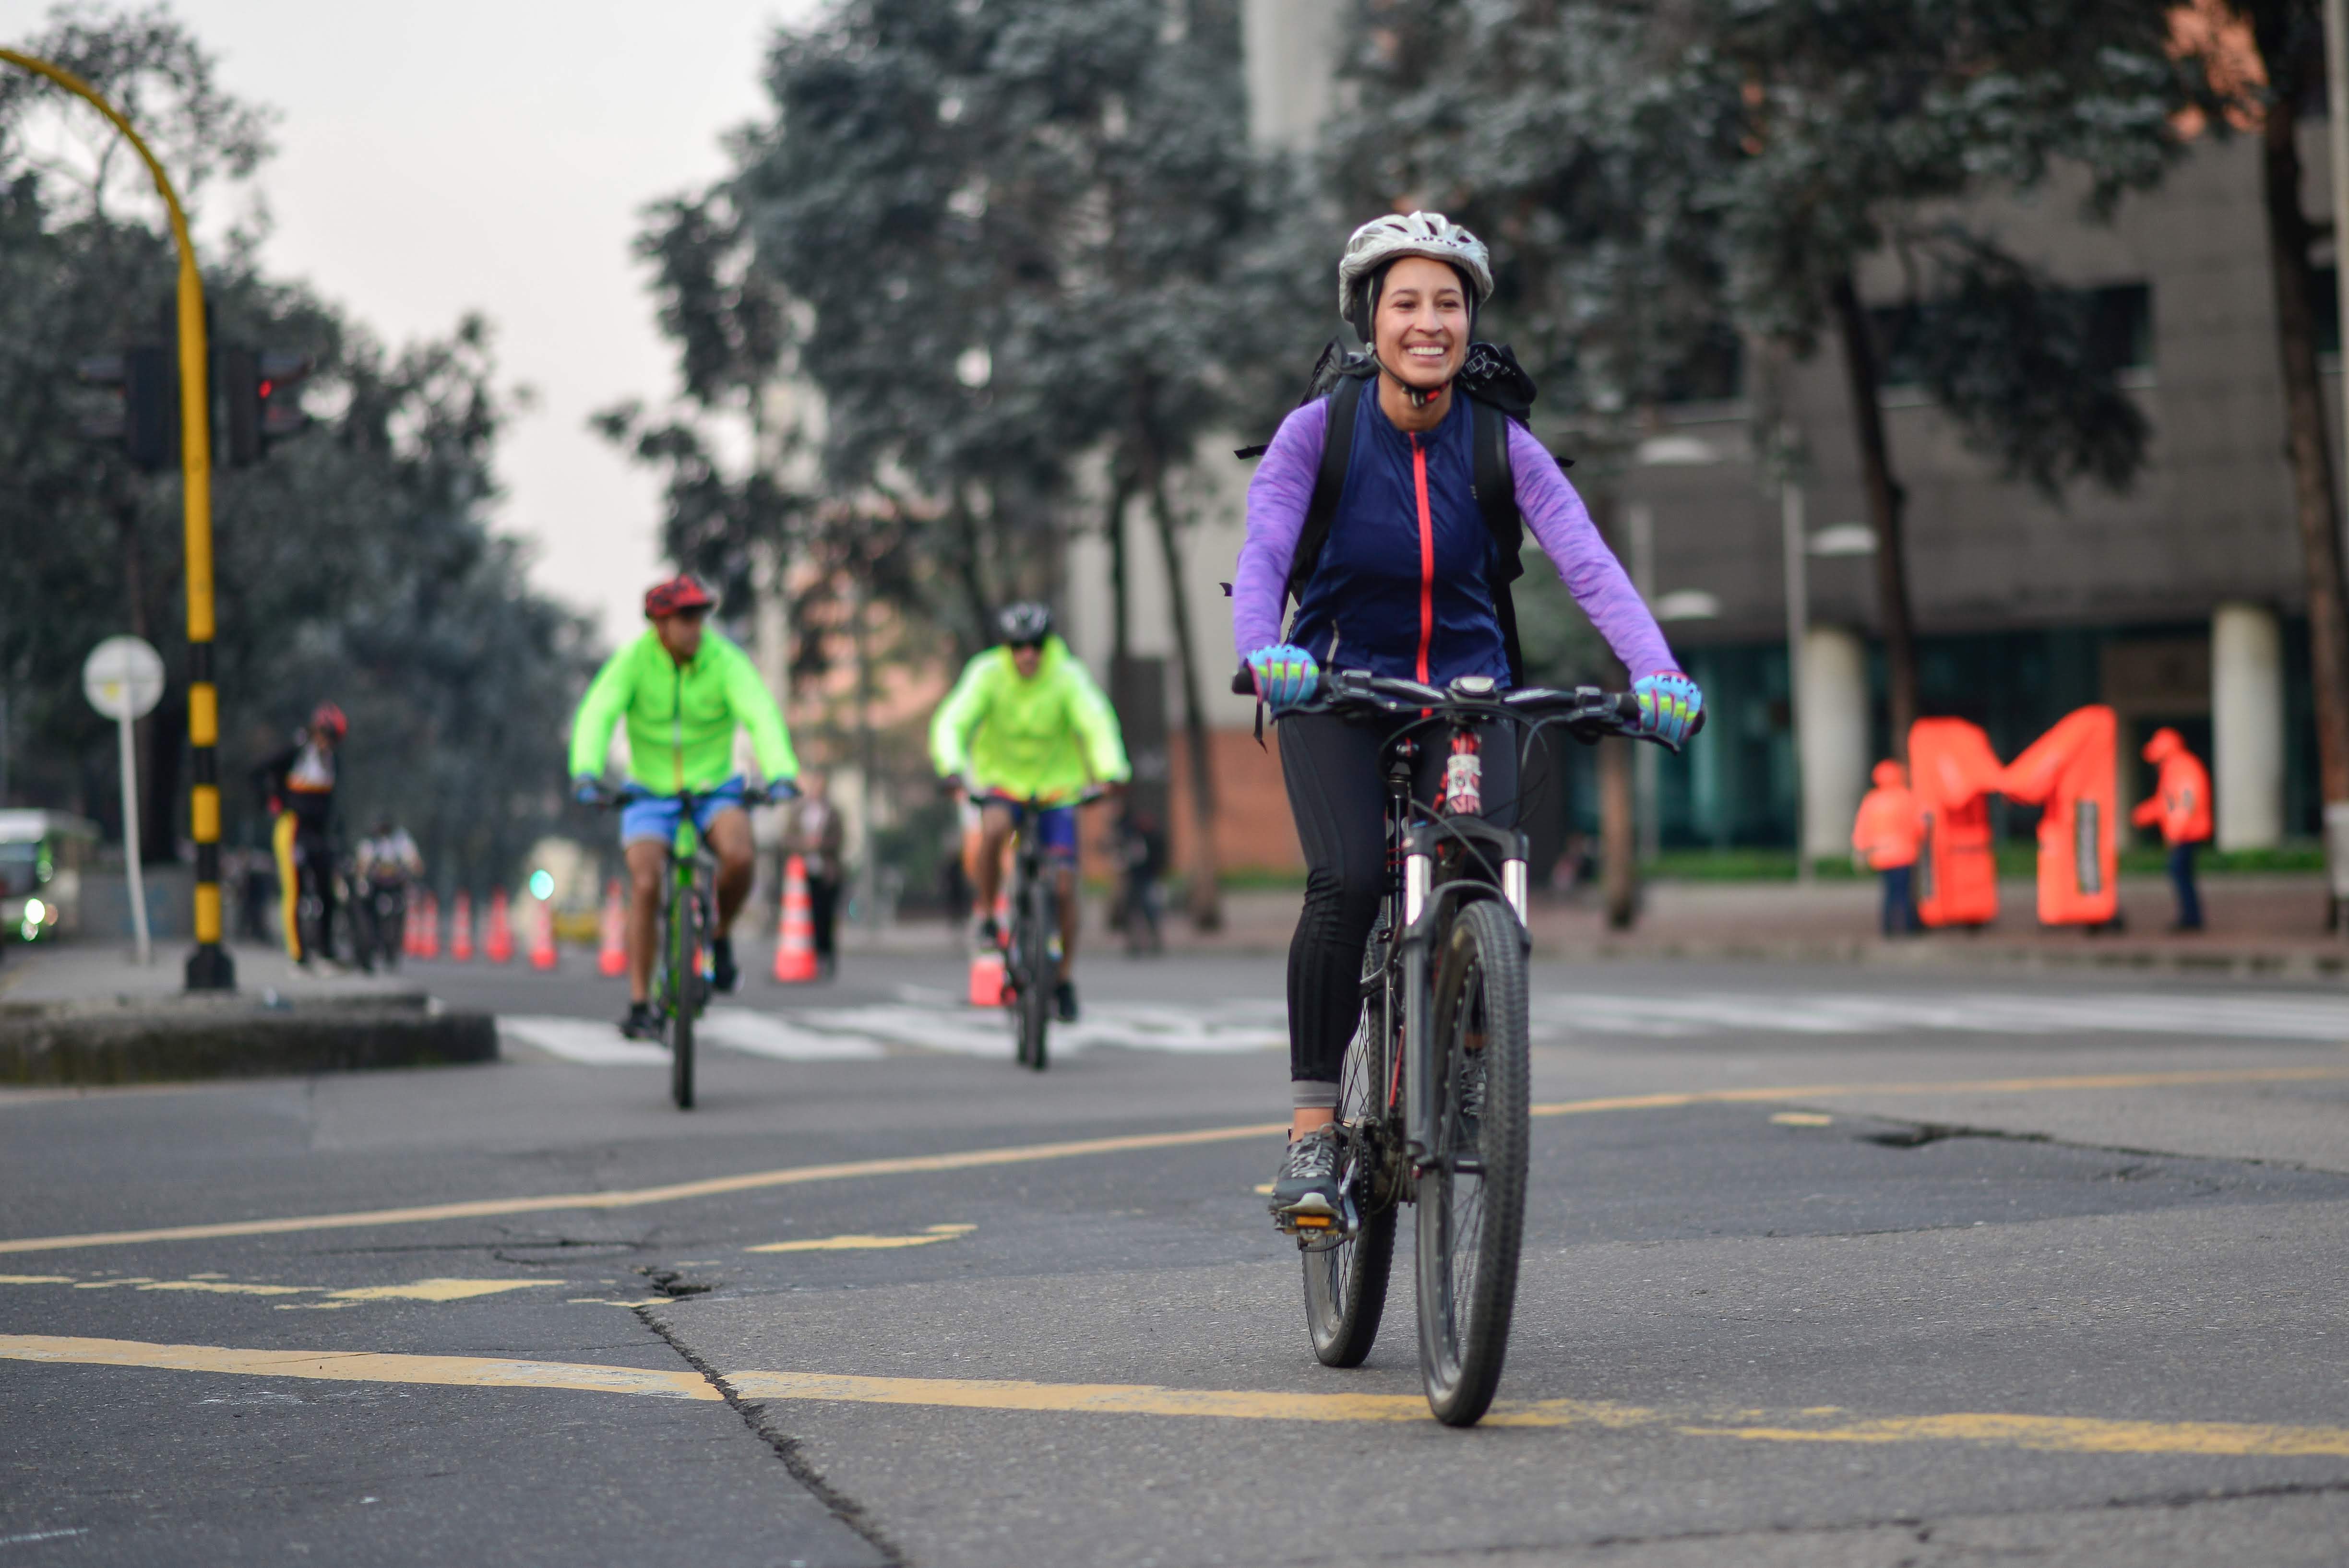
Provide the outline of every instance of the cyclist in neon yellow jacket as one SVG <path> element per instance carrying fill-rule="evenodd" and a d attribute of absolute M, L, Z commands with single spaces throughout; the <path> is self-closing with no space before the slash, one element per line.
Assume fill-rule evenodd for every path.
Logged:
<path fill-rule="evenodd" d="M 1122 785 L 1131 775 L 1115 712 L 1083 665 L 1051 631 L 1050 612 L 1040 603 L 1022 603 L 1008 606 L 997 618 L 1002 645 L 974 656 L 933 718 L 929 742 L 936 773 L 981 807 L 978 829 L 965 836 L 965 869 L 976 891 L 979 942 L 998 945 L 1002 939 L 993 914 L 1006 843 L 1032 810 L 1035 832 L 1055 862 L 1062 945 L 1055 1002 L 1061 1020 L 1073 1022 L 1079 1011 L 1071 975 L 1078 932 L 1076 799 L 1090 784 Z"/>
<path fill-rule="evenodd" d="M 712 944 L 713 984 L 720 992 L 733 990 L 739 975 L 728 934 L 751 885 L 753 849 L 745 805 L 768 799 L 768 791 L 750 791 L 732 764 L 737 725 L 749 729 L 758 763 L 771 789 L 787 786 L 799 770 L 781 711 L 741 648 L 702 625 L 714 601 L 695 579 L 682 575 L 650 589 L 644 603 L 650 627 L 607 660 L 581 702 L 573 727 L 569 771 L 581 799 L 595 799 L 614 726 L 626 717 L 631 782 L 619 831 L 633 886 L 626 929 L 631 1006 L 620 1027 L 630 1037 L 657 1037 L 658 1025 L 647 1007 L 656 928 L 667 860 L 689 791 L 697 828 L 719 861 L 717 934 Z"/>

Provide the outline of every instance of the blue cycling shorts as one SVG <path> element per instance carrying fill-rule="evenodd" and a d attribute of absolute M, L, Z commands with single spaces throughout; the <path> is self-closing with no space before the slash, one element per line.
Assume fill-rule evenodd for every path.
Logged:
<path fill-rule="evenodd" d="M 678 796 L 633 792 L 621 810 L 620 839 L 623 846 L 648 840 L 672 843 L 684 811 L 681 800 Z M 740 775 L 730 778 L 711 790 L 695 795 L 694 822 L 698 831 L 706 836 L 711 820 L 723 812 L 745 808 L 745 781 Z"/>
<path fill-rule="evenodd" d="M 989 795 L 987 804 L 1007 808 L 1011 813 L 1014 825 L 1025 831 L 1033 831 L 1051 860 L 1074 864 L 1078 858 L 1078 831 L 1077 810 L 1072 805 L 1034 809 L 1002 796 Z M 1027 820 L 1032 815 L 1035 820 L 1031 830 Z"/>

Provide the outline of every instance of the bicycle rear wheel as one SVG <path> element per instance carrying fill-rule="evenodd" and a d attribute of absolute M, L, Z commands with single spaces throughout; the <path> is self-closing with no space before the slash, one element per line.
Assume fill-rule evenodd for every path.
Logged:
<path fill-rule="evenodd" d="M 1526 979 L 1522 934 L 1507 905 L 1486 900 L 1462 906 L 1440 951 L 1429 1026 L 1434 1057 L 1435 1147 L 1417 1187 L 1416 1284 L 1423 1381 L 1432 1410 L 1446 1425 L 1471 1426 L 1488 1409 L 1501 1375 L 1511 1325 L 1523 1233 L 1529 1135 Z"/>
<path fill-rule="evenodd" d="M 1385 1202 L 1361 1217 L 1357 1233 L 1330 1246 L 1303 1250 L 1304 1294 L 1309 1331 L 1317 1359 L 1332 1367 L 1356 1367 L 1368 1357 L 1379 1331 L 1388 1292 L 1397 1226 L 1397 1208 L 1390 1193 Z M 1357 1205 L 1371 1208 L 1373 1179 L 1385 1154 L 1387 1090 L 1392 1035 L 1382 987 L 1366 996 L 1359 1032 L 1348 1047 L 1340 1084 L 1339 1119 L 1350 1129 L 1349 1155 L 1359 1173 L 1349 1185 Z M 1374 974 L 1383 956 L 1374 948 L 1364 965 Z"/>
<path fill-rule="evenodd" d="M 701 1006 L 703 979 L 701 966 L 703 902 L 697 888 L 674 889 L 668 910 L 669 927 L 664 947 L 668 970 L 667 1009 L 664 1031 L 671 1056 L 671 1095 L 679 1109 L 691 1109 L 695 1102 L 695 1022 Z"/>

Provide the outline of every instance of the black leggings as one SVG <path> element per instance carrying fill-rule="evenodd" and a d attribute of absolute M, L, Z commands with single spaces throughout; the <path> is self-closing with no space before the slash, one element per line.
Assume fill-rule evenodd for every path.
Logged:
<path fill-rule="evenodd" d="M 1364 722 L 1326 715 L 1302 715 L 1281 720 L 1278 729 L 1285 783 L 1309 870 L 1304 906 L 1288 954 L 1288 995 L 1295 1104 L 1300 1107 L 1332 1106 L 1344 1053 L 1359 1022 L 1361 966 L 1380 902 L 1390 887 L 1384 837 L 1383 745 L 1409 718 Z M 1518 768 L 1512 725 L 1485 727 L 1481 738 L 1483 818 L 1499 826 L 1511 828 L 1516 822 Z M 1447 729 L 1432 723 L 1417 731 L 1424 743 L 1414 763 L 1413 799 L 1432 803 L 1440 791 Z"/>

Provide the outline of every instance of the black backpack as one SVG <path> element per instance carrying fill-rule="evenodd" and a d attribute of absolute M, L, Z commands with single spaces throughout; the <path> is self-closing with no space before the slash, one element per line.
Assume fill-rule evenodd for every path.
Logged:
<path fill-rule="evenodd" d="M 1508 421 L 1526 423 L 1537 389 L 1507 346 L 1475 341 L 1454 384 L 1466 395 L 1474 424 L 1472 488 L 1495 548 L 1491 589 L 1495 616 L 1503 635 L 1512 685 L 1524 685 L 1523 661 L 1510 584 L 1522 574 L 1523 522 L 1515 500 L 1514 477 L 1507 442 Z M 1312 491 L 1286 585 L 1287 602 L 1299 602 L 1327 542 L 1348 470 L 1360 399 L 1379 368 L 1369 353 L 1346 353 L 1335 338 L 1322 350 L 1299 407 L 1324 396 L 1331 400 L 1327 433 Z M 1266 444 L 1237 449 L 1243 460 L 1262 457 Z"/>

